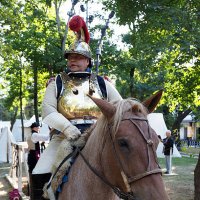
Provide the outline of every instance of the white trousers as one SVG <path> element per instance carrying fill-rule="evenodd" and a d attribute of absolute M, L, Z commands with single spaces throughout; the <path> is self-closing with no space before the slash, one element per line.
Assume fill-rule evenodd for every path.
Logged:
<path fill-rule="evenodd" d="M 167 172 L 166 170 L 166 172 L 170 174 L 172 171 L 172 156 L 170 155 L 165 155 L 166 167 Z"/>
<path fill-rule="evenodd" d="M 62 141 L 63 139 L 64 138 L 60 135 L 54 135 L 52 138 L 52 139 L 49 144 L 45 150 L 41 155 L 32 173 L 34 174 L 38 174 L 51 173 L 51 169 L 56 158 L 56 155 L 58 147 Z"/>

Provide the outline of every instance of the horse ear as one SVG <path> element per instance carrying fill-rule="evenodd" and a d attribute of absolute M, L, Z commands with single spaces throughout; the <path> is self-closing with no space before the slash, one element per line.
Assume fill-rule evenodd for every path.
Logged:
<path fill-rule="evenodd" d="M 93 101 L 99 108 L 103 114 L 105 116 L 109 119 L 113 116 L 116 110 L 115 106 L 112 105 L 112 104 L 105 100 L 93 97 L 89 95 L 87 96 L 90 97 Z"/>
<path fill-rule="evenodd" d="M 155 108 L 159 102 L 161 98 L 163 91 L 164 90 L 159 90 L 159 91 L 143 102 L 142 102 L 145 107 L 149 110 L 149 113 L 153 112 L 155 109 Z"/>

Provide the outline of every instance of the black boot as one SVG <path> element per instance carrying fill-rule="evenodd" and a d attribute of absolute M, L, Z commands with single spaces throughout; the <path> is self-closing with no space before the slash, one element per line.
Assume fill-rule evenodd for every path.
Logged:
<path fill-rule="evenodd" d="M 51 173 L 47 173 L 43 174 L 30 174 L 30 200 L 44 200 L 43 196 L 42 198 L 43 192 L 43 188 L 45 183 L 48 182 L 51 176 Z"/>

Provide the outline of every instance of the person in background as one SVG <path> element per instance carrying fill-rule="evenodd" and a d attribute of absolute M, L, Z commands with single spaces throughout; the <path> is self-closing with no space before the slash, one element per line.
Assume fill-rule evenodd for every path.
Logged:
<path fill-rule="evenodd" d="M 39 141 L 46 141 L 50 138 L 49 137 L 48 135 L 44 135 L 39 133 L 40 129 L 40 127 L 39 123 L 35 122 L 31 124 L 31 135 L 27 137 L 28 151 L 28 161 L 29 173 L 32 173 L 33 170 L 36 165 L 38 160 L 40 156 L 40 145 Z"/>
<path fill-rule="evenodd" d="M 172 170 L 172 161 L 173 149 L 174 141 L 171 135 L 171 131 L 169 130 L 167 130 L 166 133 L 166 138 L 163 139 L 163 143 L 164 147 L 163 148 L 163 152 L 165 156 L 166 166 L 166 170 L 165 174 L 171 174 Z"/>

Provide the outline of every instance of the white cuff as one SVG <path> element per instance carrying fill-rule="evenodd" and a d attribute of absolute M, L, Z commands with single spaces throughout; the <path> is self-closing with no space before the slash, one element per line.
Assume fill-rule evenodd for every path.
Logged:
<path fill-rule="evenodd" d="M 35 143 L 37 143 L 39 141 L 47 141 L 49 139 L 49 135 L 46 135 L 38 133 L 33 133 L 31 137 L 31 140 Z"/>
<path fill-rule="evenodd" d="M 44 118 L 43 121 L 45 123 L 51 127 L 55 128 L 57 130 L 61 131 L 63 134 L 67 128 L 72 125 L 69 120 L 68 120 L 61 114 L 57 112 L 53 112 L 51 113 Z"/>

